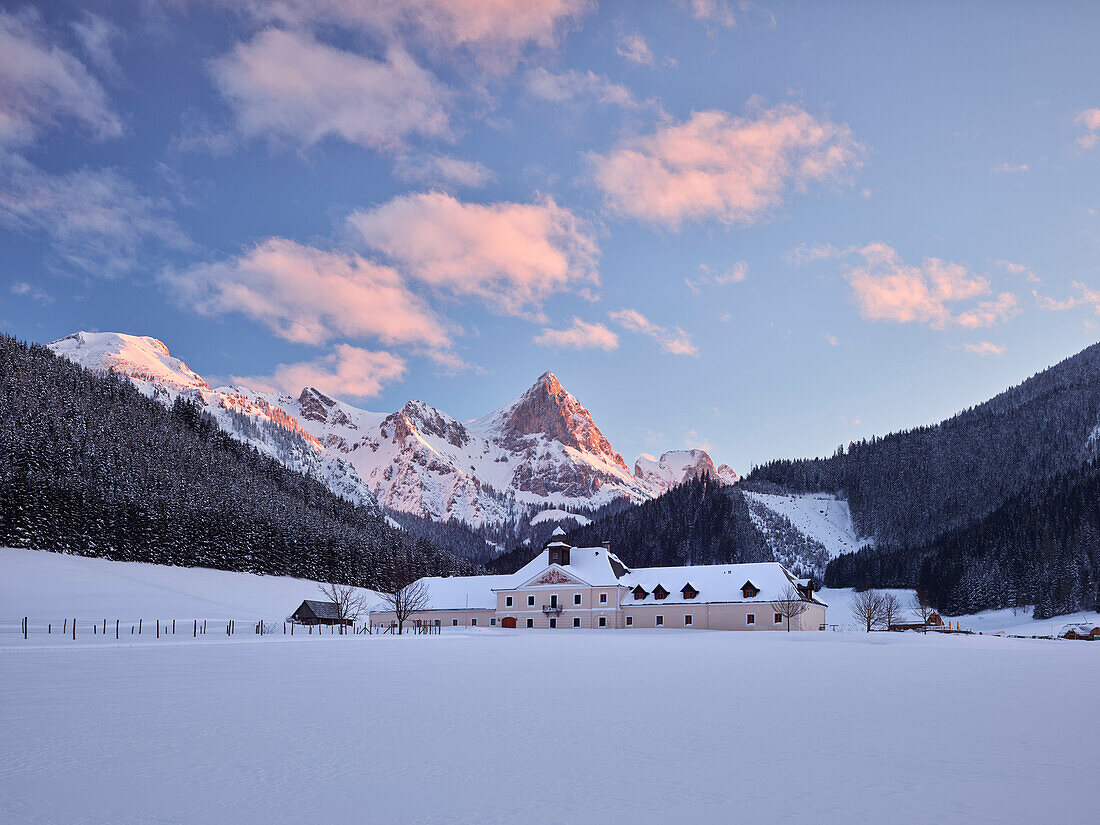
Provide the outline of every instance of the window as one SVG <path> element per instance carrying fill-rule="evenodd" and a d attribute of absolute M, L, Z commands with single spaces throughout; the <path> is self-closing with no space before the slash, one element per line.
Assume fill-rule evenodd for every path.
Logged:
<path fill-rule="evenodd" d="M 473 619 L 471 619 L 471 626 L 477 626 L 477 619 L 475 618 Z"/>
<path fill-rule="evenodd" d="M 601 593 L 599 597 L 599 601 L 602 605 L 607 603 L 607 593 Z"/>
<path fill-rule="evenodd" d="M 698 591 L 688 582 L 685 586 L 681 591 L 683 598 L 688 599 L 694 599 L 698 595 Z"/>
<path fill-rule="evenodd" d="M 692 614 L 685 614 L 684 623 L 685 627 L 692 626 L 693 622 L 693 618 Z"/>
<path fill-rule="evenodd" d="M 533 595 L 529 595 L 527 601 L 528 606 L 534 606 L 535 602 L 535 598 Z"/>
<path fill-rule="evenodd" d="M 458 626 L 458 619 L 453 619 L 452 622 L 452 626 Z"/>
<path fill-rule="evenodd" d="M 494 618 L 493 617 L 490 621 L 491 626 L 496 626 L 496 619 Z"/>
<path fill-rule="evenodd" d="M 573 620 L 573 628 L 577 628 L 581 627 L 581 621 L 579 617 L 574 617 Z"/>
<path fill-rule="evenodd" d="M 631 616 L 627 616 L 625 622 L 627 627 L 631 627 L 633 624 L 633 617 Z"/>
<path fill-rule="evenodd" d="M 655 600 L 663 600 L 669 595 L 669 591 L 666 590 L 662 585 L 658 584 L 653 593 Z"/>
<path fill-rule="evenodd" d="M 648 596 L 648 592 L 640 585 L 637 585 L 633 591 L 633 595 L 635 600 L 640 600 L 644 599 Z"/>
<path fill-rule="evenodd" d="M 664 619 L 663 615 L 658 614 L 655 618 L 655 626 L 660 627 L 664 625 Z"/>
<path fill-rule="evenodd" d="M 555 618 L 550 618 L 549 622 L 549 626 L 552 630 L 553 629 L 557 627 L 557 623 L 556 625 L 557 619 Z"/>
<path fill-rule="evenodd" d="M 607 623 L 606 617 L 600 617 L 598 621 L 598 625 L 601 629 L 602 628 L 606 627 L 606 621 Z"/>
<path fill-rule="evenodd" d="M 573 604 L 578 606 L 581 605 L 582 599 L 581 594 L 577 593 L 579 594 L 574 594 Z"/>
<path fill-rule="evenodd" d="M 755 613 L 748 613 L 746 617 L 746 623 L 749 625 L 755 625 Z"/>
<path fill-rule="evenodd" d="M 526 627 L 529 628 L 533 628 L 533 619 L 529 618 L 526 621 Z"/>
<path fill-rule="evenodd" d="M 774 615 L 774 624 L 781 624 L 783 620 L 782 614 L 777 611 Z"/>
<path fill-rule="evenodd" d="M 507 607 L 511 607 L 513 604 L 513 597 L 511 596 L 506 596 L 505 601 L 506 608 Z"/>

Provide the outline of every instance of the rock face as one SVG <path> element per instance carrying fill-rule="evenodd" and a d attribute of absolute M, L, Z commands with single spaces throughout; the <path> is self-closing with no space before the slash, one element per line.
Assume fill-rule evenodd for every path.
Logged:
<path fill-rule="evenodd" d="M 411 400 L 391 414 L 364 411 L 308 386 L 296 397 L 232 386 L 213 389 L 155 339 L 111 333 L 79 333 L 49 345 L 58 353 L 98 371 L 113 369 L 130 376 L 141 391 L 170 405 L 180 395 L 201 404 L 228 433 L 297 470 L 315 476 L 346 498 L 440 521 L 459 520 L 477 529 L 532 523 L 549 509 L 591 511 L 618 498 L 640 503 L 706 471 L 726 480 L 737 477 L 728 467 L 717 468 L 702 450 L 673 451 L 658 458 L 639 457 L 633 474 L 577 398 L 564 389 L 554 373 L 543 373 L 526 392 L 483 418 L 465 423 L 421 401 Z"/>

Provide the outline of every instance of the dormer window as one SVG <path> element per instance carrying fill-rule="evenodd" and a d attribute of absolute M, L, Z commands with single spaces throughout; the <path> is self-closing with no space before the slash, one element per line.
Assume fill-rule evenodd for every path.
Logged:
<path fill-rule="evenodd" d="M 640 584 L 633 589 L 633 596 L 635 600 L 640 600 L 645 599 L 649 594 Z"/>
<path fill-rule="evenodd" d="M 688 582 L 681 591 L 684 600 L 696 598 L 699 592 Z"/>
<path fill-rule="evenodd" d="M 659 583 L 654 590 L 653 595 L 656 600 L 663 600 L 669 595 L 669 591 L 668 591 Z"/>
<path fill-rule="evenodd" d="M 750 581 L 746 581 L 740 590 L 742 590 L 743 598 L 747 599 L 754 598 L 759 594 L 760 590 Z"/>

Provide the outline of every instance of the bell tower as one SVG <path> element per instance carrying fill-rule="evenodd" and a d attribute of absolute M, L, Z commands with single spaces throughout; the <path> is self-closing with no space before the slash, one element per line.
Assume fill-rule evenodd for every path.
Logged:
<path fill-rule="evenodd" d="M 559 525 L 553 532 L 551 540 L 545 547 L 549 552 L 549 564 L 554 564 L 565 566 L 570 565 L 570 553 L 571 547 L 564 539 L 566 533 Z"/>

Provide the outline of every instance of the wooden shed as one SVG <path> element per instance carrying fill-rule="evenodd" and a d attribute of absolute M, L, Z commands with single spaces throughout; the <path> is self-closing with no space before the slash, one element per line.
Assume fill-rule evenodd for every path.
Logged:
<path fill-rule="evenodd" d="M 1091 641 L 1100 640 L 1100 627 L 1089 623 L 1073 623 L 1065 626 L 1062 631 L 1061 638 L 1076 640 L 1089 640 Z"/>
<path fill-rule="evenodd" d="M 306 625 L 343 625 L 350 626 L 353 622 L 349 619 L 339 619 L 339 606 L 333 602 L 328 602 L 308 600 L 304 600 L 291 617 L 296 622 Z"/>

